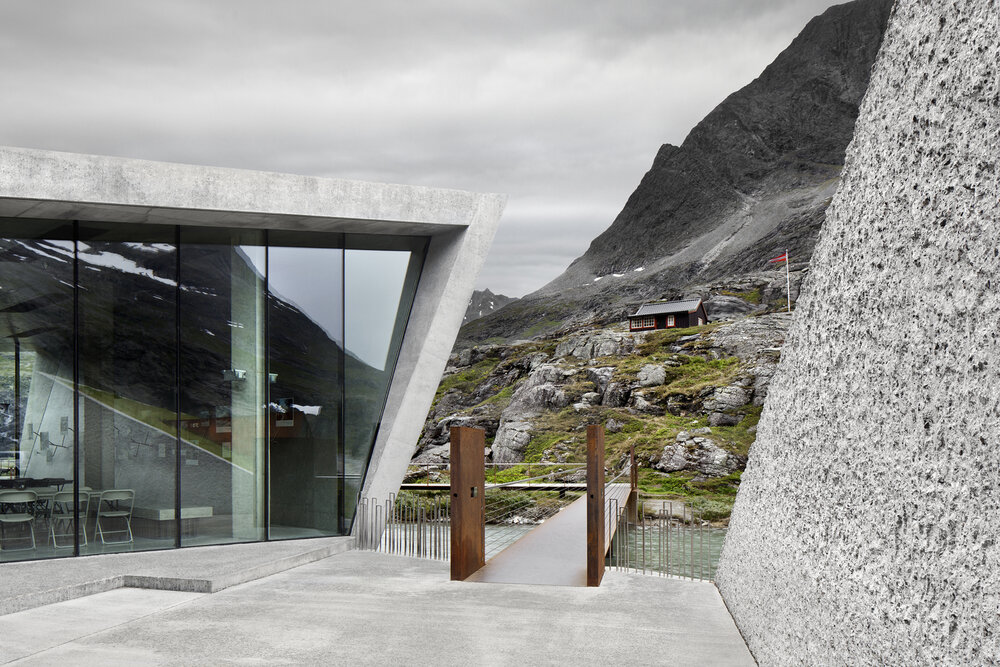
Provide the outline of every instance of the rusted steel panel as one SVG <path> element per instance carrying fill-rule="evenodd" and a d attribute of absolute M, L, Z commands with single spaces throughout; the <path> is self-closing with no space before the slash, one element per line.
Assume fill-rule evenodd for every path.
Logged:
<path fill-rule="evenodd" d="M 604 465 L 605 453 L 604 430 L 602 426 L 589 424 L 587 432 L 588 441 L 587 454 L 587 585 L 596 587 L 600 585 L 604 572 L 605 542 L 605 476 Z"/>
<path fill-rule="evenodd" d="M 485 488 L 484 453 L 485 434 L 482 429 L 455 426 L 450 429 L 451 445 L 451 580 L 464 580 L 483 566 L 485 562 L 485 528 L 484 524 Z"/>

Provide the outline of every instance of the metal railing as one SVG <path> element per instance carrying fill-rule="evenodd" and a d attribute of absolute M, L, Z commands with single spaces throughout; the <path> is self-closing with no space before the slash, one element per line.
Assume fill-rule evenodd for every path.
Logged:
<path fill-rule="evenodd" d="M 370 498 L 360 498 L 357 511 L 357 548 L 389 554 L 444 560 L 450 559 L 450 498 L 447 492 L 412 490 L 393 494 L 381 501 Z M 513 489 L 508 487 L 537 481 L 557 483 L 560 477 L 578 472 L 580 465 L 566 465 L 532 464 L 531 473 L 537 473 L 531 478 L 520 478 L 487 485 L 484 497 L 485 546 L 487 560 L 579 497 L 580 491 L 537 491 L 523 488 Z M 434 465 L 436 470 L 447 473 L 447 466 Z M 523 473 L 530 474 L 526 465 Z"/>
<path fill-rule="evenodd" d="M 607 512 L 621 516 L 613 535 L 609 535 L 611 545 L 606 562 L 608 568 L 618 571 L 710 581 L 714 580 L 726 530 L 714 526 L 686 504 L 661 501 L 661 510 L 653 516 L 646 516 L 646 502 L 639 500 L 636 520 L 630 520 L 618 499 L 608 499 Z"/>
<path fill-rule="evenodd" d="M 450 508 L 449 497 L 445 494 L 432 497 L 424 497 L 413 495 L 398 497 L 392 493 L 383 503 L 367 498 L 361 498 L 357 512 L 358 531 L 356 548 L 389 554 L 448 561 L 450 557 Z"/>

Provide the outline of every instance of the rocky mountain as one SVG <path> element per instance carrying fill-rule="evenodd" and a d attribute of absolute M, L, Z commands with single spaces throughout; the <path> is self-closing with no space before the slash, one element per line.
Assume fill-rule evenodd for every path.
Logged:
<path fill-rule="evenodd" d="M 806 269 L 830 200 L 838 185 L 845 153 L 894 0 L 857 0 L 832 7 L 809 22 L 795 40 L 751 83 L 728 97 L 695 127 L 680 146 L 666 144 L 659 148 L 651 167 L 614 221 L 560 277 L 509 307 L 468 324 L 460 335 L 460 346 L 498 338 L 510 340 L 569 329 L 580 322 L 619 322 L 630 307 L 646 299 L 700 296 L 709 301 L 709 317 L 718 318 L 710 300 L 727 292 L 771 292 L 775 304 L 784 299 L 783 277 L 764 270 L 768 258 L 788 249 L 794 270 Z M 743 312 L 766 309 L 767 303 L 744 301 Z"/>
<path fill-rule="evenodd" d="M 463 320 L 463 325 L 489 314 L 516 300 L 516 297 L 510 297 L 500 294 L 494 294 L 488 289 L 474 291 Z"/>

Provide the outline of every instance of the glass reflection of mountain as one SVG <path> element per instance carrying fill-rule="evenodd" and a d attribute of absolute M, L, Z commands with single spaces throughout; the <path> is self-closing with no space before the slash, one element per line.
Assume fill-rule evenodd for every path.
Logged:
<path fill-rule="evenodd" d="M 180 342 L 177 346 L 176 255 L 171 245 L 130 243 L 84 243 L 79 248 L 81 390 L 125 400 L 120 405 L 145 406 L 146 416 L 134 415 L 149 424 L 157 410 L 173 411 L 176 350 L 180 350 L 181 410 L 184 421 L 214 416 L 211 408 L 229 404 L 232 385 L 223 373 L 234 369 L 233 358 L 257 358 L 269 348 L 270 400 L 289 399 L 296 406 L 308 406 L 310 437 L 337 438 L 330 431 L 339 427 L 343 374 L 350 380 L 348 415 L 361 413 L 359 422 L 374 423 L 380 411 L 388 374 L 343 351 L 342 346 L 293 303 L 272 294 L 265 312 L 259 275 L 246 255 L 227 246 L 199 245 L 183 246 L 179 296 Z M 49 359 L 61 378 L 71 380 L 73 341 L 72 245 L 67 242 L 1 239 L 0 244 L 0 337 L 4 353 L 12 353 L 14 338 L 20 341 L 22 353 L 33 351 Z M 0 403 L 12 401 L 12 369 L 0 366 Z M 11 442 L 13 423 L 0 423 L 2 442 Z M 258 312 L 257 322 L 238 314 Z M 264 373 L 264 360 L 259 358 L 256 372 Z M 332 295 L 342 287 L 329 285 Z M 262 344 L 266 329 L 270 345 Z"/>

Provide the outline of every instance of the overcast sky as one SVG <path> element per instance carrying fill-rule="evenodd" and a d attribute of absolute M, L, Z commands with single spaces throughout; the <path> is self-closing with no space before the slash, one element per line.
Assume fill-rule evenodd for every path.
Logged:
<path fill-rule="evenodd" d="M 726 96 L 752 80 L 830 0 L 489 0 L 365 1 L 48 0 L 0 3 L 0 87 L 5 93 L 0 112 L 0 144 L 36 148 L 506 193 L 510 200 L 479 286 L 516 297 L 556 277 L 615 218 L 663 142 L 679 144 L 693 125 Z"/>

